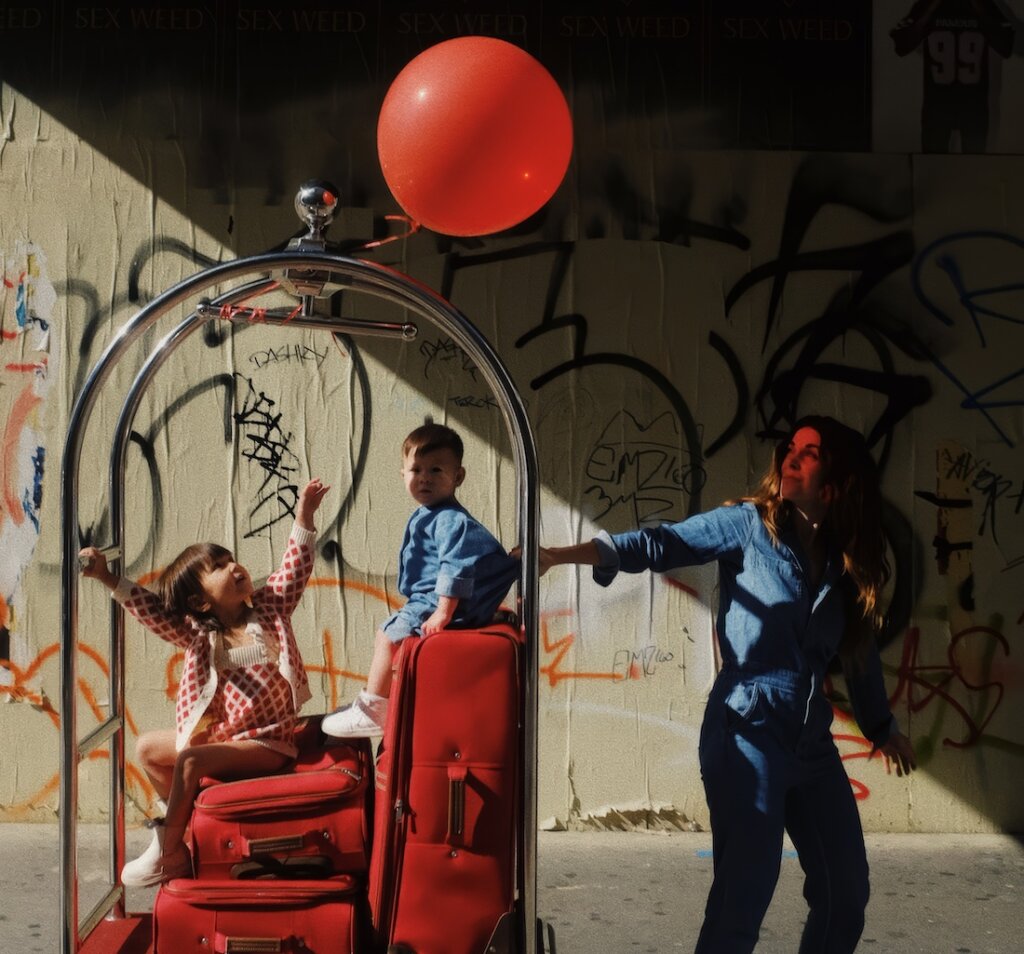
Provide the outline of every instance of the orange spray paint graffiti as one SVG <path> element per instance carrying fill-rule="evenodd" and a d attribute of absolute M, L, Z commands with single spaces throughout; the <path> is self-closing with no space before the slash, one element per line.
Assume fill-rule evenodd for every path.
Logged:
<path fill-rule="evenodd" d="M 49 700 L 36 686 L 43 668 L 48 662 L 56 662 L 60 650 L 59 643 L 53 643 L 40 651 L 28 666 L 20 667 L 10 660 L 0 660 L 10 673 L 12 681 L 10 685 L 0 685 L 0 694 L 13 701 L 24 702 L 45 715 L 56 731 L 60 731 L 61 717 Z M 80 642 L 78 648 L 80 656 L 90 662 L 95 669 L 90 676 L 80 676 L 77 682 L 78 694 L 98 724 L 107 718 L 104 706 L 98 701 L 96 685 L 106 686 L 109 679 L 109 665 L 102 655 L 92 647 Z M 321 639 L 324 663 L 307 665 L 307 672 L 324 675 L 329 682 L 329 704 L 333 709 L 339 703 L 339 686 L 351 679 L 362 685 L 365 675 L 335 665 L 332 632 L 325 627 Z M 3 807 L 11 820 L 26 816 L 55 796 L 59 786 L 59 773 L 54 773 L 37 789 L 15 803 Z M 155 803 L 156 793 L 146 776 L 130 761 L 126 766 L 126 785 L 128 794 L 137 804 L 149 808 Z M 309 587 L 343 588 L 364 593 L 378 599 L 390 609 L 401 604 L 383 590 L 359 582 L 322 577 L 310 579 Z M 183 656 L 182 652 L 173 652 L 166 661 L 164 693 L 169 700 L 176 696 Z M 125 718 L 129 736 L 136 739 L 139 729 L 131 710 L 126 707 Z M 109 759 L 109 750 L 102 749 L 89 753 L 89 761 Z M 0 602 L 0 623 L 7 612 L 6 603 Z M 151 581 L 159 573 L 146 574 L 145 580 Z"/>

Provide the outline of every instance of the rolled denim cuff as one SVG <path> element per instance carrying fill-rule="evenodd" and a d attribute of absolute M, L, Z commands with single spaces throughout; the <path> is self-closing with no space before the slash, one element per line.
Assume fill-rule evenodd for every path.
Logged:
<path fill-rule="evenodd" d="M 439 596 L 451 597 L 459 599 L 467 599 L 473 595 L 474 587 L 474 577 L 458 576 L 442 573 L 438 577 L 434 592 Z"/>
<path fill-rule="evenodd" d="M 618 552 L 610 535 L 605 531 L 600 531 L 593 541 L 598 551 L 600 561 L 593 569 L 593 580 L 600 585 L 607 586 L 612 582 L 618 573 L 620 564 Z"/>

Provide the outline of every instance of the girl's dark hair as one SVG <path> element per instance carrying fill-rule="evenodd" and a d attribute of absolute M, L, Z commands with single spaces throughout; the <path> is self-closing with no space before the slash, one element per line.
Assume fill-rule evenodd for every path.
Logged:
<path fill-rule="evenodd" d="M 218 561 L 225 558 L 232 559 L 232 552 L 224 547 L 213 543 L 199 543 L 187 547 L 165 568 L 156 581 L 157 591 L 167 612 L 179 622 L 188 615 L 209 622 L 213 618 L 199 608 L 204 595 L 201 580 L 202 573 L 213 569 Z"/>
<path fill-rule="evenodd" d="M 854 658 L 883 626 L 884 618 L 881 608 L 881 593 L 891 574 L 882 526 L 882 501 L 877 468 L 862 434 L 830 417 L 811 415 L 802 418 L 793 425 L 789 435 L 776 446 L 770 466 L 753 495 L 743 498 L 755 504 L 772 539 L 778 543 L 781 528 L 789 518 L 791 505 L 780 497 L 782 465 L 793 437 L 800 428 L 813 428 L 820 435 L 820 458 L 823 463 L 826 483 L 832 486 L 834 494 L 824 519 L 830 543 L 841 550 L 844 570 L 856 590 L 840 652 Z"/>
<path fill-rule="evenodd" d="M 462 439 L 456 431 L 444 425 L 428 422 L 413 430 L 404 441 L 402 449 L 402 455 L 403 459 L 412 454 L 425 454 L 444 449 L 448 449 L 452 451 L 459 465 L 462 464 L 464 449 Z"/>

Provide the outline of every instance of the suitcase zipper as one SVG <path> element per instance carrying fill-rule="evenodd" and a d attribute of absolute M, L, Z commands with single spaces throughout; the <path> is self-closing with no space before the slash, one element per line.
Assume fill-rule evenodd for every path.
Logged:
<path fill-rule="evenodd" d="M 344 766 L 329 770 L 333 773 L 342 774 L 352 779 L 354 784 L 342 792 L 316 793 L 304 796 L 288 793 L 274 797 L 257 799 L 247 798 L 234 801 L 221 801 L 214 805 L 199 805 L 198 808 L 213 817 L 218 817 L 224 814 L 229 815 L 238 809 L 252 808 L 257 805 L 262 813 L 282 805 L 289 808 L 302 804 L 315 804 L 340 797 L 346 797 L 353 793 L 363 780 L 363 776 Z M 238 784 L 243 786 L 252 780 L 244 780 L 237 783 L 220 783 L 224 785 Z"/>

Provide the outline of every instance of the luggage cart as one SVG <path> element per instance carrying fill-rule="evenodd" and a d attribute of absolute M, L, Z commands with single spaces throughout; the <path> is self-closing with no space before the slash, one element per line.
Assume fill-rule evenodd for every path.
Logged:
<path fill-rule="evenodd" d="M 487 954 L 532 954 L 553 949 L 553 932 L 545 934 L 536 912 L 537 795 L 537 700 L 539 483 L 535 444 L 523 401 L 499 356 L 471 322 L 440 295 L 393 269 L 330 252 L 324 234 L 336 212 L 338 191 L 328 183 L 314 180 L 300 187 L 294 204 L 309 233 L 291 242 L 285 251 L 262 254 L 216 265 L 184 280 L 155 298 L 121 328 L 91 371 L 70 414 L 61 471 L 61 597 L 60 900 L 61 954 L 77 954 L 86 945 L 89 952 L 120 954 L 145 950 L 149 915 L 133 915 L 125 911 L 125 893 L 118 876 L 125 859 L 125 751 L 124 610 L 111 600 L 109 647 L 109 717 L 83 738 L 79 738 L 76 717 L 79 565 L 78 492 L 85 429 L 102 388 L 125 351 L 170 310 L 185 306 L 194 309 L 152 349 L 129 389 L 115 427 L 109 465 L 108 486 L 112 538 L 107 549 L 114 564 L 121 559 L 124 538 L 126 457 L 133 421 L 144 394 L 160 367 L 180 344 L 212 317 L 245 321 L 245 310 L 236 304 L 280 287 L 296 299 L 295 309 L 260 309 L 260 321 L 335 334 L 388 336 L 411 340 L 419 333 L 414 322 L 381 322 L 314 314 L 314 300 L 338 293 L 369 295 L 395 304 L 438 327 L 468 354 L 494 394 L 510 437 L 516 474 L 518 541 L 524 555 L 519 586 L 521 620 L 525 630 L 525 658 L 522 796 L 523 814 L 518 853 L 515 924 L 495 935 Z M 97 905 L 83 916 L 79 910 L 77 851 L 78 777 L 80 762 L 105 745 L 110 749 L 110 819 L 107 890 Z M 212 298 L 202 298 L 205 291 L 229 287 Z"/>

